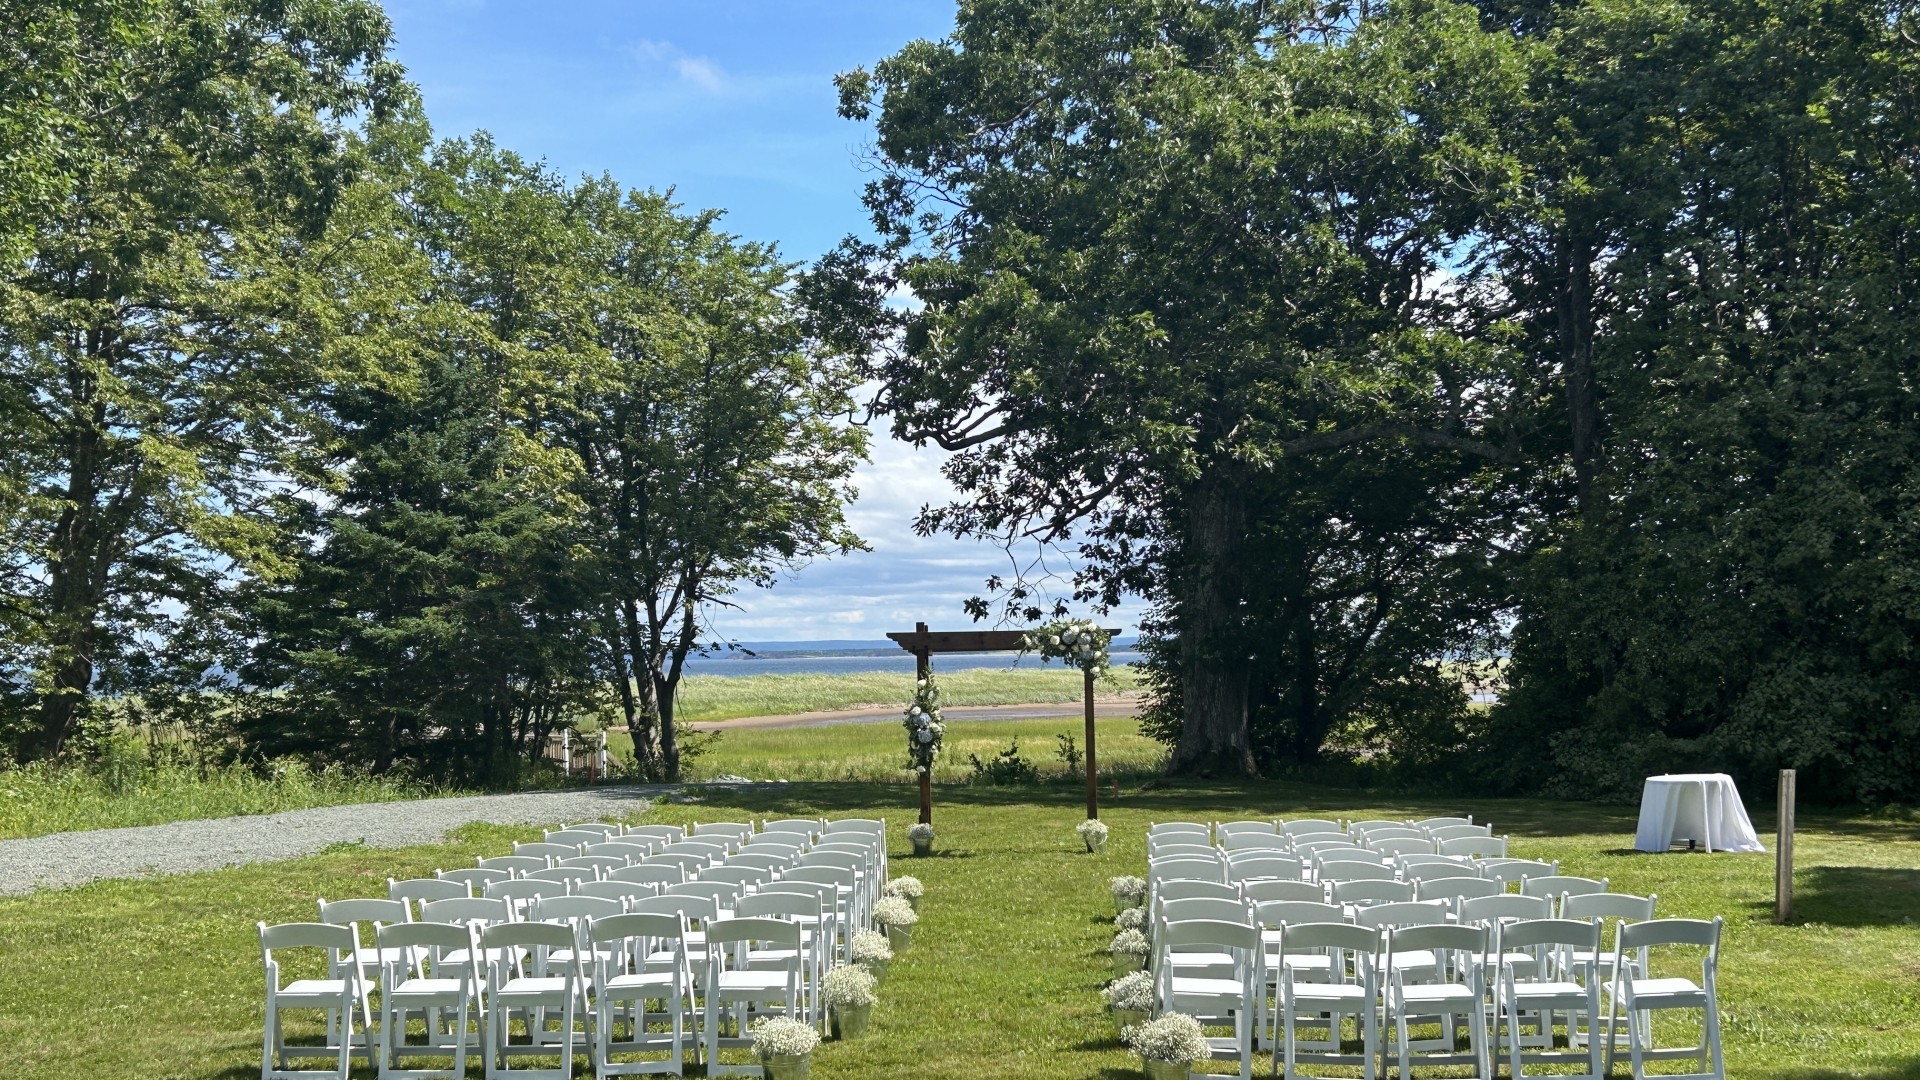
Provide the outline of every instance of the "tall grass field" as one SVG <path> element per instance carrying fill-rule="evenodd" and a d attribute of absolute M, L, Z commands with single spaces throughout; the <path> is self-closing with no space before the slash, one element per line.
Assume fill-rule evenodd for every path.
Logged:
<path fill-rule="evenodd" d="M 914 680 L 891 672 L 822 674 L 785 674 L 738 676 L 695 675 L 684 678 L 679 692 L 678 716 L 681 721 L 694 723 L 811 712 L 908 705 L 914 692 Z M 972 668 L 937 674 L 944 703 L 963 706 L 1074 702 L 1083 698 L 1083 676 L 1077 671 L 1057 667 Z M 1116 693 L 1135 689 L 1139 683 L 1133 667 L 1116 667 L 1109 678 L 1096 682 L 1096 693 Z"/>

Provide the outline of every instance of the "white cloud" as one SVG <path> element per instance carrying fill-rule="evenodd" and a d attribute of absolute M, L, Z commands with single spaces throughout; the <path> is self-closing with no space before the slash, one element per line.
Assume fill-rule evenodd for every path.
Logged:
<path fill-rule="evenodd" d="M 724 72 L 712 61 L 704 57 L 679 57 L 674 63 L 675 68 L 683 81 L 691 83 L 712 92 L 717 92 L 725 88 L 726 80 Z"/>
<path fill-rule="evenodd" d="M 654 71 L 665 69 L 674 72 L 681 81 L 711 93 L 717 93 L 727 88 L 728 80 L 725 71 L 709 57 L 689 55 L 671 42 L 651 39 L 640 39 L 629 46 L 629 51 L 643 69 Z"/>

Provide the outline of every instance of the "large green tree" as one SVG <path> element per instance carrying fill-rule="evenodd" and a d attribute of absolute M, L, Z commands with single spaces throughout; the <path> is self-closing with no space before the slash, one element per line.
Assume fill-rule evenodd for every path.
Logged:
<path fill-rule="evenodd" d="M 390 30 L 377 6 L 357 0 L 186 0 L 167 4 L 8 5 L 9 25 L 30 31 L 8 55 L 9 87 L 21 84 L 17 64 L 32 65 L 43 104 L 23 115 L 10 104 L 0 125 L 17 134 L 36 117 L 56 122 L 52 138 L 7 144 L 0 158 L 45 178 L 6 225 L 23 237 L 27 254 L 0 275 L 0 415 L 6 428 L 5 471 L 11 485 L 0 557 L 0 600 L 10 611 L 4 722 L 15 757 L 59 755 L 86 711 L 102 659 L 144 651 L 169 605 L 185 604 L 237 564 L 272 573 L 280 567 L 254 512 L 275 482 L 301 472 L 295 457 L 309 444 L 302 399 L 320 380 L 305 323 L 311 297 L 296 269 L 352 177 L 349 125 L 361 114 L 381 112 L 403 92 L 397 70 L 383 58 Z"/>
<path fill-rule="evenodd" d="M 867 192 L 879 239 L 849 246 L 823 266 L 814 288 L 862 312 L 831 328 L 874 333 L 881 408 L 902 438 L 955 451 L 947 470 L 963 500 L 924 515 L 923 528 L 1057 543 L 1078 535 L 1085 596 L 1105 601 L 1138 587 L 1173 611 L 1182 723 L 1172 765 L 1190 771 L 1251 769 L 1248 714 L 1253 686 L 1246 618 L 1258 497 L 1285 497 L 1268 478 L 1281 460 L 1381 442 L 1507 458 L 1500 350 L 1458 340 L 1446 317 L 1453 302 L 1432 286 L 1443 263 L 1517 178 L 1497 131 L 1500 104 L 1520 93 L 1528 73 L 1510 36 L 1484 32 L 1473 9 L 1442 3 L 1396 4 L 1364 17 L 1342 8 L 1199 0 L 1126 2 L 963 3 L 950 39 L 915 42 L 877 66 L 841 77 L 843 114 L 876 121 L 880 175 Z M 887 294 L 904 288 L 921 306 L 888 305 Z M 1017 615 L 1029 593 L 1018 583 L 1011 593 Z"/>

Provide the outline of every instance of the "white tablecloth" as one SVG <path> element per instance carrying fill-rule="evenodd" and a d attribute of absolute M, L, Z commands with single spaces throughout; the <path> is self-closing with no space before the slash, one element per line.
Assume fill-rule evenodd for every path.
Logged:
<path fill-rule="evenodd" d="M 1677 841 L 1692 840 L 1707 851 L 1764 852 L 1732 779 L 1727 774 L 1675 774 L 1650 777 L 1645 783 L 1635 845 L 1642 852 L 1665 852 Z"/>

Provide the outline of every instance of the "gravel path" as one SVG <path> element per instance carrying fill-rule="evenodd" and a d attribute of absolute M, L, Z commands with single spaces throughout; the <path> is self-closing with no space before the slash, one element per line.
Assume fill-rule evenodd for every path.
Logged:
<path fill-rule="evenodd" d="M 315 853 L 330 844 L 359 841 L 376 848 L 439 843 L 450 829 L 472 822 L 500 824 L 557 824 L 644 812 L 653 798 L 671 789 L 652 785 L 598 788 L 351 805 L 135 827 L 72 832 L 0 842 L 0 895 L 28 893 L 36 888 L 64 888 L 104 879 L 145 877 L 288 859 Z"/>

